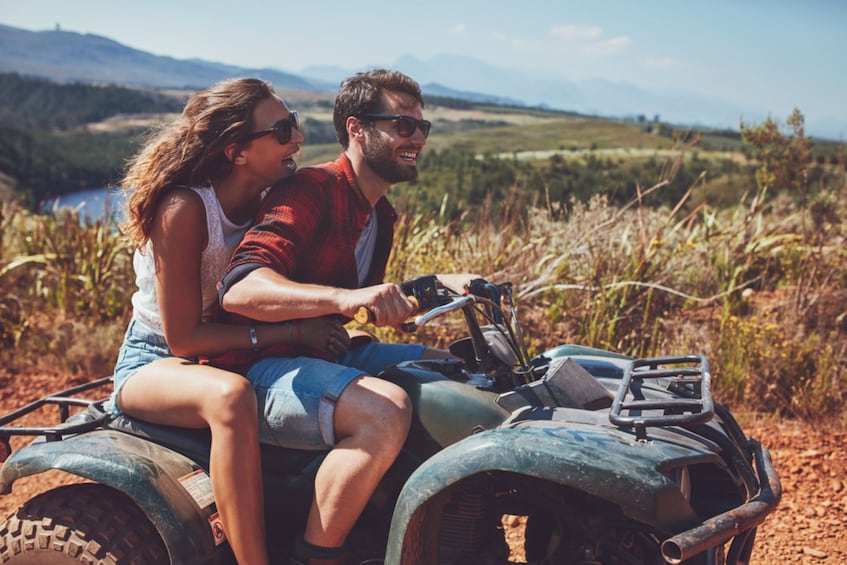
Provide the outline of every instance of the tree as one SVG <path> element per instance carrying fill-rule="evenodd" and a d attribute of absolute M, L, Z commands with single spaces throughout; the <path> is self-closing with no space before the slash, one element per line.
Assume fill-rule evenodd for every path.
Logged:
<path fill-rule="evenodd" d="M 754 205 L 760 205 L 769 188 L 786 189 L 800 195 L 805 207 L 808 199 L 808 170 L 811 163 L 811 139 L 805 136 L 803 115 L 796 107 L 787 120 L 790 132 L 786 134 L 780 131 L 780 125 L 769 117 L 759 126 L 741 124 L 742 141 L 750 147 L 753 157 L 758 160 L 759 166 L 756 172 L 756 180 L 759 191 Z"/>

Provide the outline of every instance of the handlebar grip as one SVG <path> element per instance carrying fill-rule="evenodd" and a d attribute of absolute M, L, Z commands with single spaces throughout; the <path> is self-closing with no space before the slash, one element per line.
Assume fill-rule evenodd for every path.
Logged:
<path fill-rule="evenodd" d="M 361 324 L 365 324 L 373 321 L 374 317 L 373 313 L 365 306 L 360 306 L 354 316 L 355 321 Z"/>
<path fill-rule="evenodd" d="M 375 317 L 372 311 L 368 308 L 364 306 L 360 306 L 354 316 L 354 320 L 358 323 L 362 324 L 371 323 L 374 321 Z M 416 297 L 412 296 L 406 296 L 407 300 L 411 302 L 417 310 L 419 308 L 419 303 Z"/>

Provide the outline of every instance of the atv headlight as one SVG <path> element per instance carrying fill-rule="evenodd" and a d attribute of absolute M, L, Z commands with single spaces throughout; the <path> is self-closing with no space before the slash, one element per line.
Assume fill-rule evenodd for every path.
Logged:
<path fill-rule="evenodd" d="M 510 344 L 509 338 L 505 335 L 503 331 L 495 330 L 487 330 L 484 335 L 488 346 L 495 357 L 499 360 L 507 367 L 512 367 L 516 365 L 518 360 Z"/>

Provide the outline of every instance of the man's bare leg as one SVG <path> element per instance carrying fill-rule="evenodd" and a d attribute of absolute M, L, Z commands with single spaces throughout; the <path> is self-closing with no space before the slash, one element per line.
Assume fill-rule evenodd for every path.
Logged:
<path fill-rule="evenodd" d="M 341 546 L 385 473 L 397 457 L 407 436 L 411 420 L 411 402 L 403 389 L 389 382 L 369 376 L 362 376 L 350 384 L 340 396 L 335 409 L 335 430 L 337 442 L 322 464 L 316 476 L 314 500 L 308 519 L 304 537 L 306 542 L 316 546 L 331 548 Z"/>

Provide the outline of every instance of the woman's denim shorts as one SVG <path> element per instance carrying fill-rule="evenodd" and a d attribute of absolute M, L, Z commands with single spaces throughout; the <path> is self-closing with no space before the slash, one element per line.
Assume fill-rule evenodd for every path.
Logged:
<path fill-rule="evenodd" d="M 121 388 L 129 378 L 140 368 L 154 361 L 174 356 L 167 343 L 165 338 L 137 320 L 131 320 L 125 334 L 124 340 L 118 354 L 118 358 L 114 372 L 114 392 L 105 407 L 115 416 L 120 414 L 116 399 Z"/>

